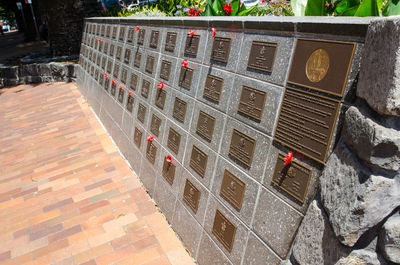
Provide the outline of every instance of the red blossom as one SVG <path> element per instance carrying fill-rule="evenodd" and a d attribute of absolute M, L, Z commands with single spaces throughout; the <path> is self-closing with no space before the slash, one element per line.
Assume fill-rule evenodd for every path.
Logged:
<path fill-rule="evenodd" d="M 131 91 L 130 92 L 129 90 L 128 95 L 131 95 Z"/>
<path fill-rule="evenodd" d="M 213 31 L 212 37 L 214 38 L 216 34 L 216 28 L 212 28 L 212 33 Z"/>
<path fill-rule="evenodd" d="M 116 83 L 114 82 L 116 81 L 112 80 L 112 84 Z"/>
<path fill-rule="evenodd" d="M 202 11 L 203 10 L 198 10 L 196 11 L 194 16 L 199 16 L 199 15 Z"/>
<path fill-rule="evenodd" d="M 166 161 L 169 163 L 173 162 L 172 161 L 172 157 L 169 155 L 167 156 L 166 157 Z"/>
<path fill-rule="evenodd" d="M 139 26 L 136 26 L 136 29 L 134 30 L 139 31 Z"/>
<path fill-rule="evenodd" d="M 188 66 L 188 64 L 187 59 L 184 59 L 181 64 L 181 66 L 185 67 L 186 69 Z"/>
<path fill-rule="evenodd" d="M 121 86 L 120 84 L 119 89 L 122 90 L 122 85 Z"/>
<path fill-rule="evenodd" d="M 194 32 L 191 28 L 189 31 L 189 35 L 192 36 L 194 35 Z"/>
<path fill-rule="evenodd" d="M 284 165 L 289 165 L 287 164 L 291 163 L 291 161 L 293 157 L 293 153 L 292 152 L 288 152 L 290 153 L 286 156 L 285 157 L 284 159 L 285 163 Z"/>
<path fill-rule="evenodd" d="M 104 77 L 107 77 L 107 74 L 105 72 Z"/>
<path fill-rule="evenodd" d="M 189 12 L 189 16 L 195 16 L 195 10 L 196 9 L 193 8 L 189 9 L 188 14 Z"/>
<path fill-rule="evenodd" d="M 147 139 L 148 142 L 152 142 L 154 138 L 154 136 L 149 136 Z"/>
<path fill-rule="evenodd" d="M 223 9 L 226 15 L 230 15 L 231 12 L 234 11 L 231 7 L 231 3 L 227 4 L 226 3 L 223 7 Z"/>
<path fill-rule="evenodd" d="M 325 2 L 325 6 L 328 7 L 329 7 L 329 3 L 327 2 Z"/>
<path fill-rule="evenodd" d="M 100 42 L 102 40 L 99 39 L 96 41 Z"/>
<path fill-rule="evenodd" d="M 164 85 L 164 84 L 165 83 L 161 82 L 156 86 L 161 89 L 162 89 Z"/>

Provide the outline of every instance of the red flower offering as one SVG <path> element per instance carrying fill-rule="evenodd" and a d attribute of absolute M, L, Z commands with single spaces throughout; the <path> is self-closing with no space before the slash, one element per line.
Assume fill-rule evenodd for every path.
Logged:
<path fill-rule="evenodd" d="M 161 82 L 156 86 L 161 89 L 164 87 L 164 83 L 162 82 Z"/>
<path fill-rule="evenodd" d="M 292 152 L 288 152 L 290 153 L 284 158 L 285 164 L 283 165 L 289 165 L 287 164 L 291 163 L 291 161 L 293 157 L 293 153 Z"/>
<path fill-rule="evenodd" d="M 105 72 L 104 77 L 107 77 L 107 74 Z"/>
<path fill-rule="evenodd" d="M 166 161 L 169 163 L 173 162 L 172 161 L 172 157 L 169 155 L 167 156 L 166 157 Z"/>
<path fill-rule="evenodd" d="M 185 67 L 186 69 L 188 66 L 188 64 L 187 59 L 184 59 L 181 64 L 181 66 Z"/>
<path fill-rule="evenodd" d="M 116 83 L 114 82 L 116 81 L 112 80 L 112 84 Z"/>
<path fill-rule="evenodd" d="M 216 35 L 216 28 L 212 28 L 212 33 L 213 31 L 212 37 L 214 38 Z"/>
<path fill-rule="evenodd" d="M 122 90 L 122 85 L 121 86 L 120 84 L 119 89 Z"/>
<path fill-rule="evenodd" d="M 139 26 L 136 26 L 136 29 L 134 30 L 139 31 Z"/>
<path fill-rule="evenodd" d="M 189 35 L 192 36 L 194 35 L 194 32 L 191 28 L 189 31 Z"/>
<path fill-rule="evenodd" d="M 149 136 L 147 139 L 148 142 L 152 142 L 154 138 L 153 136 Z"/>

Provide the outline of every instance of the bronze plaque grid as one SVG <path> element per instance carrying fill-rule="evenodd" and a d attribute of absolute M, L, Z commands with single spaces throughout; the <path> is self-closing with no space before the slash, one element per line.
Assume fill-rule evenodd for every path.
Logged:
<path fill-rule="evenodd" d="M 245 193 L 246 189 L 246 184 L 233 174 L 225 168 L 223 179 L 221 184 L 220 195 L 224 198 L 239 211 L 240 211 Z"/>
<path fill-rule="evenodd" d="M 146 158 L 148 159 L 150 163 L 154 165 L 156 157 L 157 149 L 157 147 L 152 143 L 154 142 L 147 142 L 146 154 Z"/>
<path fill-rule="evenodd" d="M 232 39 L 228 38 L 215 37 L 214 40 L 211 53 L 211 59 L 215 61 L 218 61 L 223 63 L 227 63 L 228 61 L 229 56 L 231 47 L 231 40 Z"/>
<path fill-rule="evenodd" d="M 233 247 L 234 240 L 236 232 L 236 226 L 229 220 L 217 209 L 216 212 L 213 225 L 212 232 L 216 237 L 229 252 L 231 252 Z"/>
<path fill-rule="evenodd" d="M 356 46 L 355 43 L 323 40 L 307 39 L 303 39 L 299 38 L 297 41 L 293 57 L 288 80 L 289 83 L 305 87 L 337 96 L 343 96 Z"/>
<path fill-rule="evenodd" d="M 276 50 L 278 45 L 277 43 L 264 42 L 258 41 L 253 41 L 252 44 L 248 61 L 248 68 L 249 68 L 266 72 L 272 72 L 276 54 Z"/>
<path fill-rule="evenodd" d="M 143 134 L 141 130 L 136 127 L 135 126 L 134 138 L 134 142 L 136 146 L 140 149 L 141 145 L 141 141 L 142 137 Z"/>
<path fill-rule="evenodd" d="M 157 137 L 159 137 L 161 123 L 161 119 L 157 116 L 154 114 L 152 114 L 152 116 L 150 128 L 150 132 L 151 132 Z"/>
<path fill-rule="evenodd" d="M 163 60 L 161 64 L 160 78 L 165 79 L 163 80 L 169 81 L 170 74 L 171 70 L 171 62 L 164 60 Z"/>
<path fill-rule="evenodd" d="M 289 164 L 285 166 L 284 155 L 279 154 L 277 160 L 274 171 L 272 179 L 272 184 L 284 191 L 300 202 L 304 203 L 310 180 L 312 171 L 309 169 L 294 161 Z"/>
<path fill-rule="evenodd" d="M 256 140 L 243 133 L 242 133 L 235 129 L 233 129 L 231 141 L 230 145 L 229 154 L 231 156 L 235 159 L 242 163 L 249 168 L 251 167 L 256 143 Z"/>
<path fill-rule="evenodd" d="M 193 77 L 194 72 L 193 69 L 185 67 L 182 66 L 181 68 L 179 80 L 179 86 L 180 86 L 189 90 L 190 90 Z"/>
<path fill-rule="evenodd" d="M 175 170 L 176 166 L 171 162 L 167 162 L 165 156 L 164 160 L 162 172 L 162 175 L 167 182 L 171 185 L 173 185 L 174 178 L 175 174 Z"/>
<path fill-rule="evenodd" d="M 181 135 L 176 131 L 172 128 L 170 126 L 169 132 L 167 144 L 167 147 L 171 150 L 177 155 L 178 155 L 180 143 L 181 137 Z"/>
<path fill-rule="evenodd" d="M 207 141 L 211 143 L 213 135 L 216 118 L 200 110 L 199 113 L 197 124 L 196 133 L 207 140 Z"/>
<path fill-rule="evenodd" d="M 173 32 L 167 32 L 167 34 L 165 46 L 165 51 L 174 52 L 174 51 L 176 44 L 177 37 L 177 33 Z"/>
<path fill-rule="evenodd" d="M 206 154 L 194 145 L 193 145 L 192 150 L 189 166 L 202 177 L 204 178 L 207 165 L 208 158 L 207 154 Z"/>
<path fill-rule="evenodd" d="M 336 121 L 340 105 L 339 101 L 296 89 L 287 87 L 282 102 L 274 138 L 277 141 L 321 163 L 325 163 L 327 153 Z"/>
<path fill-rule="evenodd" d="M 192 35 L 194 36 L 187 35 L 184 50 L 184 54 L 187 55 L 196 57 L 197 55 L 200 40 L 200 36 L 198 35 Z"/>
<path fill-rule="evenodd" d="M 164 108 L 165 103 L 166 99 L 166 91 L 161 88 L 158 88 L 155 99 L 155 105 L 161 109 L 163 110 Z"/>
<path fill-rule="evenodd" d="M 225 80 L 221 78 L 213 75 L 208 74 L 206 78 L 206 80 L 203 95 L 206 98 L 218 103 L 220 102 L 220 99 L 224 81 Z"/>
<path fill-rule="evenodd" d="M 263 91 L 252 88 L 247 86 L 243 86 L 242 89 L 241 96 L 239 102 L 238 108 L 238 112 L 246 115 L 254 119 L 259 122 L 261 121 L 267 95 L 267 93 Z"/>
<path fill-rule="evenodd" d="M 151 33 L 150 38 L 150 42 L 149 46 L 152 48 L 156 49 L 158 46 L 159 35 L 159 31 L 152 30 Z"/>
<path fill-rule="evenodd" d="M 173 110 L 173 117 L 175 118 L 182 123 L 184 123 L 186 112 L 187 107 L 187 103 L 183 100 L 182 100 L 177 97 L 175 99 Z"/>
<path fill-rule="evenodd" d="M 197 189 L 187 178 L 186 181 L 184 189 L 183 200 L 193 211 L 196 215 L 198 209 L 200 197 L 201 193 L 199 189 Z"/>

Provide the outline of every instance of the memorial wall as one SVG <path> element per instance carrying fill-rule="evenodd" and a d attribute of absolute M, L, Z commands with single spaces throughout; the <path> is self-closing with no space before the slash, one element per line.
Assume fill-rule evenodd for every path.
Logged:
<path fill-rule="evenodd" d="M 320 179 L 335 147 L 344 145 L 341 133 L 345 112 L 362 102 L 356 95 L 362 53 L 370 19 L 277 18 L 187 18 L 183 19 L 167 18 L 86 18 L 82 42 L 77 81 L 79 88 L 180 238 L 199 264 L 279 264 L 284 262 L 296 264 L 333 264 L 354 250 L 353 245 L 343 242 L 337 231 L 331 232 L 329 240 L 336 240 L 345 250 L 335 245 L 322 259 L 308 260 L 299 253 L 306 252 L 307 235 L 299 234 L 298 238 L 304 236 L 300 244 L 296 239 L 297 248 L 292 246 L 307 210 L 322 205 Z M 314 252 L 317 247 L 309 244 L 309 256 L 322 255 Z M 308 239 L 319 234 L 312 231 Z M 397 206 L 393 206 L 382 220 Z M 308 218 L 310 223 L 318 219 Z"/>

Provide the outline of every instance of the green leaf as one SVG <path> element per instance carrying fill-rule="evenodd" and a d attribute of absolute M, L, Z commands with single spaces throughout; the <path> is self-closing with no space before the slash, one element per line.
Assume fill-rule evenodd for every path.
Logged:
<path fill-rule="evenodd" d="M 199 14 L 201 14 L 205 16 L 211 16 L 213 15 L 212 12 L 211 8 L 209 4 L 210 3 L 207 3 L 204 11 Z"/>
<path fill-rule="evenodd" d="M 360 2 L 359 0 L 343 0 L 337 4 L 334 11 L 335 13 L 335 15 L 339 15 L 343 16 L 343 12 L 344 13 L 349 9 L 353 9 L 357 10 L 358 6 L 359 6 Z"/>
<path fill-rule="evenodd" d="M 345 10 L 341 13 L 338 15 L 343 16 L 354 16 L 357 11 L 359 6 L 355 6 L 350 8 L 349 8 Z"/>
<path fill-rule="evenodd" d="M 389 0 L 387 4 L 387 10 L 385 15 L 387 16 L 398 15 L 400 14 L 400 1 L 398 0 Z"/>
<path fill-rule="evenodd" d="M 372 16 L 379 16 L 379 13 L 376 0 L 363 0 L 359 7 L 354 15 L 355 16 L 361 17 Z"/>
<path fill-rule="evenodd" d="M 258 4 L 257 4 L 253 6 L 238 13 L 237 15 L 240 16 L 247 16 L 257 9 L 258 8 Z"/>
<path fill-rule="evenodd" d="M 231 16 L 236 16 L 239 11 L 240 1 L 241 0 L 232 0 L 231 5 L 231 7 L 233 11 L 231 12 Z"/>
<path fill-rule="evenodd" d="M 305 11 L 307 3 L 308 0 L 292 0 L 291 3 L 292 8 L 295 15 L 296 16 L 303 16 L 305 15 Z"/>
<path fill-rule="evenodd" d="M 223 12 L 223 10 L 221 4 L 219 0 L 214 0 L 214 1 L 211 6 L 211 9 L 214 16 L 221 16 Z"/>
<path fill-rule="evenodd" d="M 307 3 L 305 11 L 305 15 L 308 16 L 323 16 L 326 14 L 325 7 L 325 1 L 323 0 L 309 0 Z"/>

